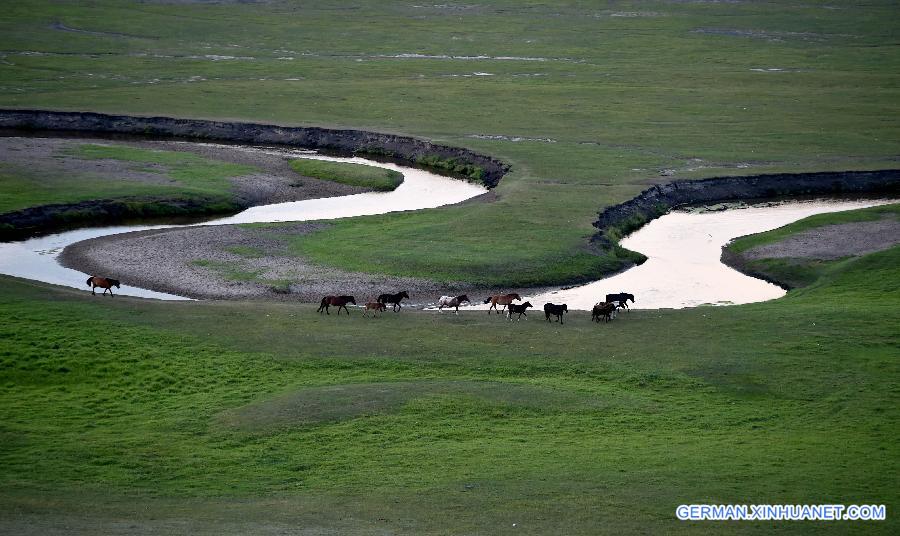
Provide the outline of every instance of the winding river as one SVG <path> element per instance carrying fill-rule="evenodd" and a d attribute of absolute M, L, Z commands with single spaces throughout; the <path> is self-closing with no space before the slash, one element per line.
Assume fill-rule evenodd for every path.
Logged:
<path fill-rule="evenodd" d="M 720 305 L 756 302 L 778 298 L 786 293 L 780 287 L 740 273 L 722 264 L 719 260 L 722 246 L 736 237 L 770 230 L 814 214 L 854 209 L 892 202 L 887 200 L 833 200 L 795 201 L 714 211 L 675 210 L 649 223 L 622 241 L 624 247 L 643 253 L 649 258 L 644 264 L 621 273 L 586 285 L 525 297 L 539 308 L 546 302 L 567 303 L 570 309 L 588 310 L 608 293 L 625 291 L 636 295 L 635 308 L 681 308 L 707 304 Z M 315 199 L 253 207 L 235 215 L 192 225 L 216 225 L 269 222 L 322 220 L 437 207 L 460 202 L 486 192 L 484 187 L 413 168 L 363 159 L 323 156 L 311 151 L 270 147 L 228 146 L 233 150 L 266 152 L 293 158 L 309 158 L 341 162 L 360 163 L 395 170 L 404 174 L 405 181 L 393 192 L 373 192 L 334 198 Z M 85 290 L 86 274 L 59 265 L 56 258 L 66 246 L 86 239 L 127 232 L 175 227 L 176 224 L 87 228 L 12 243 L 0 243 L 0 273 Z M 189 298 L 124 285 L 116 294 L 167 300 L 185 300 Z"/>
<path fill-rule="evenodd" d="M 720 262 L 722 247 L 736 237 L 768 231 L 816 214 L 849 210 L 896 202 L 876 199 L 852 200 L 818 199 L 818 200 L 766 203 L 717 211 L 675 210 L 651 222 L 621 241 L 622 246 L 647 256 L 648 260 L 641 265 L 607 278 L 578 287 L 550 292 L 530 297 L 533 303 L 566 303 L 572 309 L 589 310 L 608 293 L 629 292 L 637 297 L 631 307 L 643 309 L 680 308 L 704 305 L 725 305 L 758 302 L 779 298 L 787 292 L 781 287 L 736 271 Z"/>
<path fill-rule="evenodd" d="M 288 158 L 304 158 L 372 165 L 401 172 L 405 179 L 394 191 L 362 193 L 335 198 L 313 199 L 252 207 L 235 215 L 189 225 L 216 225 L 321 220 L 430 208 L 457 203 L 487 192 L 486 188 L 476 184 L 439 175 L 415 168 L 351 157 L 345 158 L 320 155 L 313 151 L 299 149 L 227 145 L 230 150 L 253 151 L 279 155 Z M 87 239 L 122 233 L 184 226 L 180 225 L 135 225 L 86 228 L 16 242 L 0 243 L 0 273 L 80 289 L 86 289 L 86 274 L 61 266 L 57 259 L 62 250 L 69 245 Z M 115 294 L 167 300 L 189 300 L 185 297 L 129 286 L 122 286 Z"/>

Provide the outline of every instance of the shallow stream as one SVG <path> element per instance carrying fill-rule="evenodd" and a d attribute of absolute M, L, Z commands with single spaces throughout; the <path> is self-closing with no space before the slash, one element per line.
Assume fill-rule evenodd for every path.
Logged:
<path fill-rule="evenodd" d="M 778 298 L 786 292 L 780 287 L 735 271 L 720 262 L 721 248 L 736 237 L 770 230 L 814 214 L 855 209 L 891 202 L 887 200 L 825 200 L 772 203 L 715 211 L 675 210 L 649 223 L 623 240 L 622 246 L 648 256 L 646 263 L 618 274 L 585 285 L 524 297 L 539 309 L 547 302 L 566 303 L 570 309 L 588 310 L 608 293 L 628 292 L 637 296 L 633 308 L 682 308 L 706 304 L 721 305 L 757 302 Z M 234 150 L 267 152 L 295 158 L 308 158 L 364 164 L 392 169 L 404 174 L 404 182 L 393 192 L 374 192 L 253 207 L 235 215 L 192 225 L 219 225 L 245 223 L 322 220 L 430 208 L 461 202 L 486 192 L 481 186 L 412 168 L 358 158 L 342 158 L 319 155 L 311 151 L 270 147 L 228 146 Z M 0 243 L 0 273 L 86 290 L 86 274 L 61 266 L 57 261 L 58 254 L 68 245 L 84 240 L 113 234 L 183 226 L 179 225 L 139 225 L 85 228 L 17 242 Z M 116 294 L 168 300 L 184 300 L 189 298 L 124 285 Z M 488 308 L 479 303 L 471 309 Z"/>

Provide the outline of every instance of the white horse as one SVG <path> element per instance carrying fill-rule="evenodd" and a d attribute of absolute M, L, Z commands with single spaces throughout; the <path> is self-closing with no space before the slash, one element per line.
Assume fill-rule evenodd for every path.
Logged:
<path fill-rule="evenodd" d="M 455 296 L 457 297 L 449 296 L 443 296 L 439 299 L 438 304 L 438 309 L 442 312 L 443 307 L 450 307 L 456 309 L 456 313 L 458 316 L 458 311 L 459 305 L 463 302 L 471 303 L 469 299 L 466 295 Z"/>

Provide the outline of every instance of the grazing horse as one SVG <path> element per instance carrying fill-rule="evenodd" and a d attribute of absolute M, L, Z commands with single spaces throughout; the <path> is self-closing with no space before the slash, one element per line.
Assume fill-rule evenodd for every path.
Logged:
<path fill-rule="evenodd" d="M 614 319 L 617 306 L 614 302 L 608 301 L 610 302 L 600 302 L 594 305 L 592 311 L 592 321 L 600 322 L 601 317 L 605 319 L 606 322 L 610 322 L 613 317 Z"/>
<path fill-rule="evenodd" d="M 317 311 L 321 314 L 324 310 L 325 313 L 330 315 L 329 308 L 331 306 L 338 306 L 337 314 L 339 315 L 342 307 L 347 313 L 349 316 L 349 311 L 346 306 L 347 302 L 356 305 L 356 302 L 354 296 L 342 295 L 340 296 L 327 296 L 322 299 L 320 306 Z"/>
<path fill-rule="evenodd" d="M 410 299 L 407 291 L 402 291 L 396 294 L 382 294 L 378 296 L 377 302 L 384 304 L 392 304 L 394 312 L 398 312 L 398 308 L 402 308 L 401 302 L 403 298 Z"/>
<path fill-rule="evenodd" d="M 629 309 L 627 302 L 630 299 L 633 304 L 635 301 L 634 295 L 628 293 L 624 293 L 612 294 L 607 294 L 604 300 L 608 303 L 612 302 L 616 302 L 618 308 Z"/>
<path fill-rule="evenodd" d="M 448 296 L 442 296 L 438 302 L 438 309 L 442 312 L 443 307 L 451 307 L 456 309 L 456 313 L 458 316 L 458 311 L 459 305 L 463 302 L 471 303 L 469 299 L 466 295 L 461 295 L 456 297 Z"/>
<path fill-rule="evenodd" d="M 364 316 L 368 316 L 368 310 L 374 310 L 373 317 L 375 317 L 379 311 L 386 311 L 386 305 L 382 302 L 378 301 L 376 302 L 366 302 L 364 309 Z"/>
<path fill-rule="evenodd" d="M 105 289 L 103 294 L 104 296 L 108 290 L 111 296 L 113 296 L 112 287 L 120 288 L 120 281 L 115 279 L 99 277 L 97 276 L 92 276 L 87 279 L 86 284 L 92 288 L 92 295 L 96 295 L 94 290 L 98 287 Z"/>
<path fill-rule="evenodd" d="M 551 321 L 550 316 L 557 316 L 558 322 L 563 323 L 562 318 L 564 313 L 567 313 L 567 304 L 558 305 L 551 303 L 546 303 L 544 306 L 544 310 L 547 321 L 549 322 Z"/>
<path fill-rule="evenodd" d="M 498 304 L 505 308 L 514 301 L 521 301 L 520 295 L 516 293 L 512 293 L 510 294 L 490 296 L 484 300 L 483 304 L 491 303 L 491 307 L 489 308 L 488 313 L 491 314 L 491 310 L 496 310 L 498 314 L 502 314 L 501 309 L 497 309 Z"/>
<path fill-rule="evenodd" d="M 521 304 L 515 304 L 511 303 L 508 305 L 507 314 L 510 321 L 512 320 L 512 314 L 518 313 L 517 321 L 519 321 L 523 315 L 527 318 L 526 309 L 533 306 L 531 303 L 526 301 L 525 303 Z"/>

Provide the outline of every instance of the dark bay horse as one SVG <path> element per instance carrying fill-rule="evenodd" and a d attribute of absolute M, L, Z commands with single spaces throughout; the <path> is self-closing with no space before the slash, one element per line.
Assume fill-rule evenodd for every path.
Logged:
<path fill-rule="evenodd" d="M 395 294 L 382 294 L 377 297 L 377 302 L 384 304 L 392 304 L 395 312 L 402 308 L 401 302 L 403 298 L 409 299 L 410 298 L 406 290 Z"/>
<path fill-rule="evenodd" d="M 105 289 L 103 294 L 104 296 L 108 290 L 111 296 L 113 296 L 112 287 L 120 288 L 120 281 L 115 279 L 99 277 L 100 276 L 92 276 L 87 279 L 87 285 L 92 287 L 92 295 L 96 295 L 94 290 L 98 287 Z"/>
<path fill-rule="evenodd" d="M 517 321 L 519 321 L 523 315 L 527 318 L 526 309 L 533 306 L 531 303 L 526 301 L 525 303 L 521 304 L 517 304 L 509 303 L 507 311 L 508 318 L 511 322 L 513 314 L 517 313 L 518 315 Z"/>
<path fill-rule="evenodd" d="M 625 309 L 629 309 L 627 302 L 630 299 L 633 304 L 635 301 L 635 297 L 631 294 L 622 292 L 624 293 L 612 294 L 607 294 L 604 301 L 608 303 L 615 302 L 619 308 Z"/>
<path fill-rule="evenodd" d="M 460 295 L 455 297 L 449 296 L 443 296 L 439 299 L 438 304 L 438 309 L 442 312 L 443 307 L 450 307 L 456 309 L 456 313 L 458 316 L 458 309 L 460 304 L 464 302 L 471 303 L 467 295 Z"/>
<path fill-rule="evenodd" d="M 354 296 L 342 295 L 340 296 L 327 296 L 322 299 L 320 306 L 317 311 L 321 314 L 324 310 L 325 313 L 330 315 L 329 308 L 331 306 L 337 306 L 338 308 L 337 314 L 339 315 L 342 307 L 347 313 L 349 316 L 349 311 L 346 306 L 347 302 L 356 305 L 356 302 Z"/>
<path fill-rule="evenodd" d="M 510 294 L 490 296 L 484 300 L 484 304 L 491 303 L 491 307 L 489 308 L 488 313 L 491 314 L 491 310 L 496 310 L 497 314 L 502 314 L 501 309 L 497 309 L 497 305 L 503 306 L 504 309 L 514 301 L 521 301 L 520 295 L 516 293 L 510 293 Z"/>
<path fill-rule="evenodd" d="M 609 301 L 611 302 L 602 302 L 595 304 L 592 310 L 592 315 L 591 320 L 599 323 L 602 317 L 606 322 L 610 322 L 617 308 L 616 303 Z"/>
<path fill-rule="evenodd" d="M 551 320 L 551 316 L 556 316 L 559 323 L 563 323 L 562 319 L 564 313 L 567 313 L 567 304 L 558 305 L 551 303 L 546 303 L 544 306 L 544 310 L 547 321 L 550 322 Z"/>

